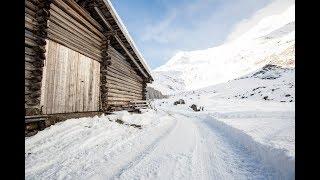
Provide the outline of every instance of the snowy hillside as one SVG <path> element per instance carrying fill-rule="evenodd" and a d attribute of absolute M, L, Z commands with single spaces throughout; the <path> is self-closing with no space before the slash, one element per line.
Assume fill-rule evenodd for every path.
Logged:
<path fill-rule="evenodd" d="M 241 36 L 234 40 L 223 44 L 219 46 L 207 49 L 187 52 L 180 52 L 175 55 L 164 65 L 154 70 L 153 73 L 155 81 L 151 86 L 161 91 L 166 94 L 170 94 L 187 90 L 193 90 L 224 82 L 241 76 L 256 70 L 267 64 L 274 64 L 291 68 L 295 66 L 295 15 L 294 17 L 295 6 L 293 5 L 282 13 L 263 18 L 259 23 Z"/>
<path fill-rule="evenodd" d="M 266 101 L 287 102 L 295 102 L 295 70 L 292 68 L 283 68 L 279 66 L 273 65 L 267 65 L 260 69 L 259 69 L 252 73 L 248 74 L 236 79 L 228 81 L 228 82 L 215 85 L 193 91 L 188 91 L 176 94 L 179 95 L 187 96 L 194 95 L 208 95 L 212 94 L 217 97 L 229 99 L 245 99 Z"/>

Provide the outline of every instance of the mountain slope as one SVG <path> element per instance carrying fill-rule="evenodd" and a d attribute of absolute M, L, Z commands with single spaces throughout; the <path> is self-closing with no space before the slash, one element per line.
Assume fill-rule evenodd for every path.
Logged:
<path fill-rule="evenodd" d="M 154 70 L 153 74 L 155 78 L 155 82 L 151 86 L 156 89 L 161 91 L 165 94 L 172 94 L 178 92 L 198 89 L 231 80 L 258 69 L 267 64 L 274 64 L 286 67 L 294 67 L 295 61 L 295 19 L 294 14 L 295 8 L 294 4 L 281 14 L 266 17 L 260 21 L 257 25 L 241 36 L 239 38 L 216 47 L 210 48 L 205 50 L 201 50 L 186 52 L 179 52 L 174 56 L 164 65 Z"/>
<path fill-rule="evenodd" d="M 176 94 L 182 96 L 201 96 L 208 97 L 213 96 L 219 98 L 232 100 L 232 99 L 260 101 L 264 101 L 279 102 L 283 103 L 288 102 L 295 102 L 295 70 L 292 68 L 284 68 L 279 66 L 273 65 L 268 64 L 262 68 L 255 71 L 251 73 L 236 79 L 226 82 L 204 88 L 197 90 L 183 92 Z"/>

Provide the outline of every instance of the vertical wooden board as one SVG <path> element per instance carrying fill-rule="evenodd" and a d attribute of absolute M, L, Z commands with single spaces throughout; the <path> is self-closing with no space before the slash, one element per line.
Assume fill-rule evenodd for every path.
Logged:
<path fill-rule="evenodd" d="M 43 81 L 44 83 L 42 91 L 43 93 L 41 99 L 42 99 L 43 111 L 44 114 L 52 114 L 57 113 L 72 112 L 95 111 L 99 110 L 99 101 L 100 63 L 85 56 L 66 47 L 49 40 L 47 48 L 48 52 L 45 64 L 45 71 Z"/>
<path fill-rule="evenodd" d="M 87 90 L 88 94 L 87 95 L 87 110 L 90 111 L 91 111 L 92 107 L 92 72 L 93 74 L 92 69 L 92 60 L 91 62 L 89 58 L 88 61 L 89 66 L 88 71 L 88 82 L 87 87 L 88 85 Z"/>
<path fill-rule="evenodd" d="M 76 96 L 76 92 L 77 74 L 77 67 L 78 53 L 74 51 L 70 51 L 68 55 L 68 59 L 70 62 L 70 73 L 69 80 L 70 78 L 69 88 L 70 90 L 68 96 L 69 101 L 68 106 L 68 112 L 75 112 L 76 110 L 76 100 L 77 102 Z"/>
<path fill-rule="evenodd" d="M 84 75 L 85 77 L 84 69 L 85 71 L 84 62 L 84 56 L 80 55 L 79 56 L 79 61 L 78 72 L 78 76 L 79 80 L 78 78 L 79 85 L 77 91 L 78 89 L 77 96 L 78 100 L 79 98 L 79 105 L 78 110 L 79 112 L 83 112 L 84 110 L 83 104 L 84 104 L 83 92 L 84 90 Z"/>
<path fill-rule="evenodd" d="M 46 114 L 48 114 L 52 113 L 52 110 L 54 102 L 54 85 L 55 69 L 55 64 L 57 56 L 57 44 L 51 41 L 49 41 L 48 50 L 47 67 L 46 82 L 47 86 L 46 91 L 47 100 L 45 104 L 46 104 Z"/>
<path fill-rule="evenodd" d="M 92 84 L 92 78 L 91 80 L 92 72 L 92 62 L 90 58 L 87 58 L 88 70 L 87 81 L 86 86 L 86 90 L 87 94 L 86 92 L 87 104 L 87 111 L 91 111 L 92 107 L 91 109 L 92 106 L 91 99 L 91 93 L 92 93 L 90 89 L 90 87 Z"/>
<path fill-rule="evenodd" d="M 83 69 L 83 83 L 82 81 L 83 85 L 83 111 L 88 111 L 88 86 L 89 82 L 88 84 L 88 79 L 90 72 L 90 65 L 89 67 L 90 62 L 88 58 L 84 56 L 83 59 L 84 68 Z"/>
<path fill-rule="evenodd" d="M 62 48 L 65 49 L 63 63 L 63 73 L 62 71 L 63 77 L 63 88 L 62 95 L 61 95 L 63 99 L 61 103 L 63 106 L 60 107 L 61 109 L 60 113 L 61 112 L 69 112 L 69 94 L 70 94 L 69 90 L 70 82 L 69 84 L 70 75 L 71 75 L 69 70 L 69 66 L 70 62 L 69 56 L 68 54 L 72 51 L 69 51 L 66 47 Z"/>
<path fill-rule="evenodd" d="M 80 110 L 78 109 L 80 101 L 77 92 L 78 94 L 79 84 L 79 70 L 78 72 L 79 66 L 79 55 L 77 52 L 77 55 L 75 59 L 74 58 L 74 62 L 75 66 L 74 65 L 75 71 L 75 92 L 74 90 L 75 101 L 74 106 L 75 104 L 74 108 L 74 112 L 78 112 Z"/>
<path fill-rule="evenodd" d="M 78 57 L 76 60 L 76 83 L 75 81 L 76 85 L 76 89 L 75 93 L 76 97 L 76 101 L 75 112 L 79 112 L 81 111 L 80 109 L 81 97 L 78 96 L 80 91 L 81 79 L 80 68 L 81 62 L 79 54 Z"/>
<path fill-rule="evenodd" d="M 58 75 L 59 73 L 59 77 L 57 77 L 56 90 L 57 88 L 57 104 L 56 102 L 54 111 L 55 113 L 64 112 L 65 106 L 64 108 L 65 102 L 64 104 L 65 100 L 64 97 L 65 97 L 64 93 L 65 89 L 65 64 L 67 59 L 66 56 L 68 52 L 68 50 L 66 47 L 59 45 L 59 53 L 58 51 L 59 56 L 58 60 L 59 64 L 58 63 L 59 68 Z"/>
<path fill-rule="evenodd" d="M 59 88 L 60 82 L 60 78 L 61 66 L 60 59 L 62 58 L 60 52 L 60 47 L 61 46 L 57 45 L 56 54 L 57 52 L 57 59 L 56 57 L 54 66 L 55 67 L 54 71 L 55 73 L 54 78 L 52 84 L 53 82 L 53 105 L 51 111 L 51 113 L 57 113 L 57 107 L 59 107 L 60 93 L 60 86 Z"/>
<path fill-rule="evenodd" d="M 44 77 L 47 77 L 47 66 L 48 68 L 47 62 L 48 54 L 49 42 L 50 41 L 46 40 L 46 43 L 45 50 L 46 48 L 45 57 L 43 69 L 43 73 L 41 85 L 41 92 L 40 105 L 43 112 L 44 114 L 46 110 L 45 109 L 45 103 L 47 100 L 46 91 L 48 83 L 47 85 L 47 79 Z"/>
<path fill-rule="evenodd" d="M 94 61 L 94 67 L 93 72 L 94 70 L 93 81 L 94 85 L 93 86 L 93 96 L 94 110 L 99 109 L 100 93 L 100 64 L 99 62 Z"/>

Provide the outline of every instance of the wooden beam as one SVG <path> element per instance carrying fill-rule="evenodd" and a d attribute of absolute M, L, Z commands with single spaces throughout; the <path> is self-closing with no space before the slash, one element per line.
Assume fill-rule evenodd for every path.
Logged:
<path fill-rule="evenodd" d="M 126 47 L 118 36 L 117 34 L 113 36 L 115 37 L 115 38 L 127 54 L 134 63 L 138 68 L 140 70 L 141 74 L 147 78 L 148 78 L 148 77 L 144 71 L 137 62 Z M 104 16 L 100 10 L 97 6 L 94 6 L 94 8 L 97 13 L 102 20 L 111 31 L 114 31 L 112 27 L 108 21 L 106 20 Z"/>

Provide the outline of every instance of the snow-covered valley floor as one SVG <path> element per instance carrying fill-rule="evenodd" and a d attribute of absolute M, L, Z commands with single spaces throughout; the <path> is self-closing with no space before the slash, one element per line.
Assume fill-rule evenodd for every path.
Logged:
<path fill-rule="evenodd" d="M 140 114 L 130 114 L 126 112 L 119 112 L 113 115 L 90 118 L 73 119 L 62 122 L 50 127 L 32 137 L 26 138 L 25 147 L 25 173 L 26 179 L 294 179 L 294 115 L 291 111 L 292 103 L 271 103 L 251 102 L 247 100 L 228 100 L 219 98 L 214 100 L 220 108 L 215 109 L 212 107 L 205 111 L 193 112 L 188 106 L 188 99 L 187 104 L 174 106 L 172 102 L 176 99 L 172 98 L 167 100 L 159 100 L 154 103 L 156 110 L 149 110 Z M 141 129 L 114 122 L 118 119 L 129 123 L 142 124 Z M 273 122 L 286 120 L 280 127 Z M 241 119 L 245 124 L 239 123 L 234 119 Z M 244 101 L 250 106 L 243 106 Z M 281 104 L 282 111 L 277 110 Z"/>

